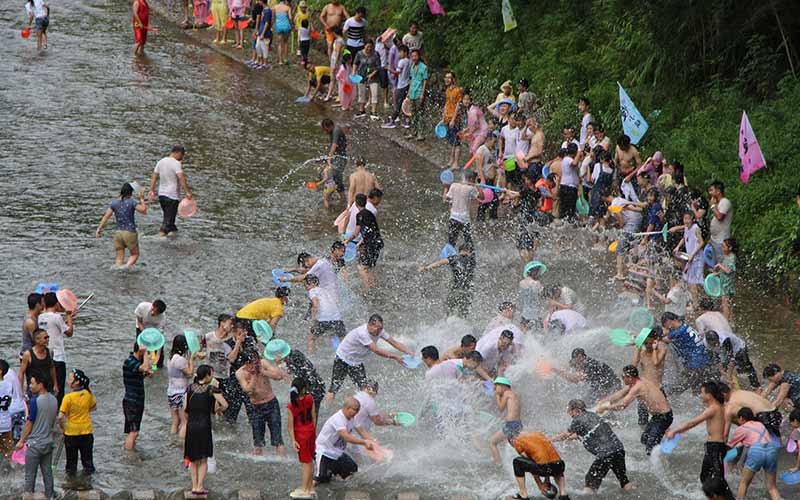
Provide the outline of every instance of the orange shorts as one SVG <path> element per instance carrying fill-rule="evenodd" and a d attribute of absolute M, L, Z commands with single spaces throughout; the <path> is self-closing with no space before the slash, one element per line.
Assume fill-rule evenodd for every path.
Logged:
<path fill-rule="evenodd" d="M 332 44 L 334 42 L 335 38 L 334 34 L 329 29 L 325 28 L 324 30 L 328 44 Z"/>

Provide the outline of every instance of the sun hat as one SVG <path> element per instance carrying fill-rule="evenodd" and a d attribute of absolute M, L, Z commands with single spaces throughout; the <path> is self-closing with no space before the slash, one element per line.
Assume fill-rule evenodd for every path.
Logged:
<path fill-rule="evenodd" d="M 504 377 L 497 377 L 494 381 L 494 385 L 504 385 L 510 388 L 512 387 L 511 382 L 508 378 Z"/>
<path fill-rule="evenodd" d="M 502 90 L 507 87 L 512 89 L 513 90 L 512 82 L 509 80 L 507 80 L 501 84 L 500 89 Z"/>
<path fill-rule="evenodd" d="M 264 358 L 274 361 L 277 353 L 282 360 L 291 352 L 291 347 L 285 340 L 281 339 L 275 339 L 268 342 L 266 346 L 264 354 Z"/>

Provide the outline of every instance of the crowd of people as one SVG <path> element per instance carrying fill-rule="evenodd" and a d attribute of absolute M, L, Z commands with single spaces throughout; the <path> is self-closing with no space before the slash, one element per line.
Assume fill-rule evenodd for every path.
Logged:
<path fill-rule="evenodd" d="M 344 206 L 336 221 L 339 236 L 322 256 L 301 252 L 293 269 L 279 270 L 274 294 L 219 315 L 213 330 L 204 335 L 174 334 L 168 354 L 143 339 L 151 332 L 165 332 L 166 300 L 143 301 L 135 309 L 136 329 L 131 352 L 123 364 L 125 449 L 135 450 L 144 414 L 146 379 L 165 365 L 167 373 L 166 402 L 172 419 L 171 432 L 182 437 L 194 495 L 207 496 L 205 478 L 214 455 L 213 426 L 235 424 L 243 406 L 252 430 L 253 455 L 263 455 L 268 442 L 278 456 L 287 454 L 281 407 L 272 383 L 291 383 L 285 420 L 291 447 L 301 464 L 301 485 L 289 496 L 313 499 L 317 485 L 356 474 L 360 464 L 382 460 L 390 453 L 378 443 L 370 427 L 404 424 L 404 417 L 378 410 L 378 383 L 368 376 L 364 362 L 374 354 L 412 370 L 417 359 L 426 365 L 426 386 L 456 388 L 456 392 L 432 390 L 432 425 L 468 417 L 466 408 L 444 409 L 458 391 L 489 393 L 501 424 L 479 447 L 498 465 L 502 461 L 500 446 L 506 441 L 518 452 L 512 463 L 518 489 L 513 499 L 528 499 L 527 473 L 546 497 L 567 500 L 566 465 L 554 443 L 578 438 L 595 459 L 585 476 L 584 489 L 595 493 L 610 470 L 625 490 L 634 488 L 627 474 L 625 445 L 604 416 L 636 404 L 645 454 L 704 422 L 708 433 L 700 480 L 708 499 L 744 498 L 755 474 L 763 470 L 770 498 L 781 498 L 776 485 L 778 447 L 782 446 L 784 411 L 793 430 L 800 428 L 800 375 L 769 362 L 759 373 L 750 358 L 747 341 L 733 332 L 737 242 L 732 236 L 734 209 L 722 182 L 710 182 L 704 193 L 689 187 L 681 162 L 656 151 L 646 159 L 625 134 L 613 143 L 592 113 L 589 98 L 578 98 L 576 123 L 563 126 L 560 138 L 545 138 L 539 100 L 525 79 L 504 82 L 494 102 L 480 107 L 469 90 L 459 87 L 454 72 L 445 72 L 442 89 L 431 89 L 420 27 L 414 22 L 402 38 L 390 27 L 371 39 L 364 7 L 350 14 L 338 0 L 331 0 L 315 18 L 304 1 L 294 9 L 287 1 L 198 1 L 190 22 L 188 2 L 183 2 L 185 26 L 210 24 L 218 33 L 214 43 L 228 43 L 228 30 L 234 31 L 236 47 L 244 48 L 245 30 L 254 30 L 252 68 L 267 68 L 274 35 L 278 64 L 289 63 L 295 34 L 300 61 L 308 73 L 307 99 L 322 99 L 348 112 L 356 99 L 355 117 L 383 118 L 382 128 L 408 128 L 407 139 L 425 140 L 426 97 L 437 91 L 444 96 L 437 134 L 448 142 L 448 156 L 441 171 L 442 199 L 450 205 L 441 258 L 419 268 L 422 274 L 447 265 L 453 277 L 444 308 L 448 316 L 471 318 L 480 231 L 473 228 L 473 216 L 483 224 L 512 227 L 522 273 L 517 296 L 501 302 L 479 337 L 466 333 L 457 346 L 427 345 L 416 351 L 386 333 L 380 313 L 348 330 L 343 317 L 339 274 L 355 261 L 364 294 L 373 287 L 385 242 L 377 222 L 384 189 L 363 158 L 351 158 L 348 128 L 327 118 L 320 125 L 330 139 L 320 176 L 325 207 Z M 54 289 L 28 294 L 17 370 L 1 359 L 0 451 L 9 459 L 14 449 L 25 450 L 25 492 L 33 492 L 38 472 L 43 476 L 47 499 L 54 496 L 52 461 L 56 425 L 63 431 L 67 475 L 76 475 L 79 456 L 85 474 L 94 473 L 92 413 L 97 405 L 87 373 L 66 363 L 65 350 L 77 316 Z M 565 411 L 572 421 L 562 434 L 547 436 L 540 431 L 516 387 L 526 385 L 525 378 L 511 379 L 509 367 L 533 361 L 525 341 L 583 335 L 590 324 L 582 299 L 572 287 L 547 279 L 547 265 L 536 258 L 545 232 L 575 226 L 585 240 L 614 251 L 619 295 L 642 307 L 646 326 L 624 330 L 620 344 L 630 347 L 629 361 L 616 368 L 591 356 L 584 348 L 573 349 L 564 369 L 539 359 L 534 377 L 556 377 L 585 389 L 583 397 L 570 400 Z M 117 221 L 113 241 L 117 266 L 131 268 L 140 258 L 135 213 L 144 213 L 157 195 L 163 215 L 160 235 L 175 233 L 180 200 L 193 198 L 182 166 L 186 148 L 177 145 L 155 166 L 148 190 L 127 182 L 105 212 L 95 233 L 98 238 L 112 217 Z M 309 305 L 305 353 L 281 336 L 281 323 L 294 283 L 303 285 Z M 135 53 L 142 54 L 150 21 L 147 0 L 133 0 Z M 676 424 L 670 400 L 688 390 L 699 395 L 697 417 Z M 321 337 L 330 337 L 335 345 L 330 380 L 327 385 L 313 363 Z M 735 496 L 727 485 L 724 461 L 734 448 L 743 467 Z M 330 65 L 314 65 L 308 55 L 318 27 L 324 32 Z M 332 405 L 349 379 L 354 392 L 340 398 L 341 408 L 319 425 L 320 405 Z M 669 380 L 664 376 L 668 358 L 678 361 L 680 376 Z M 709 275 L 718 279 L 718 290 L 707 284 Z M 30 0 L 34 14 L 45 4 Z M 789 441 L 800 441 L 800 433 L 790 433 Z"/>

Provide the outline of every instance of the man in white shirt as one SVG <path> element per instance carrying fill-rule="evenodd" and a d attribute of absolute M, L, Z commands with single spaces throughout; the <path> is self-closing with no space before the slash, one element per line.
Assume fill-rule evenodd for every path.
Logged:
<path fill-rule="evenodd" d="M 510 329 L 503 329 L 497 337 L 491 333 L 484 336 L 478 342 L 476 348 L 483 358 L 481 366 L 491 377 L 496 377 L 503 376 L 507 367 L 511 363 L 514 350 L 513 347 L 515 335 Z"/>
<path fill-rule="evenodd" d="M 331 416 L 324 424 L 316 439 L 316 452 L 315 463 L 316 467 L 314 480 L 318 483 L 326 483 L 331 481 L 333 474 L 345 479 L 358 471 L 358 466 L 349 455 L 345 453 L 348 443 L 362 446 L 369 450 L 373 450 L 373 443 L 367 440 L 356 437 L 353 433 L 355 426 L 354 418 L 360 410 L 360 402 L 352 397 L 345 399 L 343 408 Z"/>
<path fill-rule="evenodd" d="M 458 239 L 460 235 L 463 235 L 464 244 L 473 247 L 474 245 L 472 238 L 470 219 L 469 204 L 472 199 L 483 200 L 483 191 L 474 186 L 477 176 L 476 170 L 466 170 L 463 175 L 463 182 L 459 183 L 453 183 L 447 187 L 445 197 L 451 204 L 449 221 L 448 226 L 448 243 L 457 248 Z"/>
<path fill-rule="evenodd" d="M 482 357 L 478 351 L 472 351 L 466 354 L 463 359 L 440 359 L 438 349 L 433 345 L 424 347 L 421 351 L 422 360 L 428 369 L 426 370 L 425 378 L 427 382 L 438 380 L 460 380 L 468 375 L 468 370 L 474 371 L 482 380 L 493 381 L 489 374 L 481 367 Z"/>
<path fill-rule="evenodd" d="M 712 215 L 710 225 L 710 242 L 714 250 L 715 260 L 717 263 L 721 262 L 723 255 L 721 246 L 723 242 L 731 237 L 731 228 L 733 216 L 733 206 L 729 199 L 725 197 L 724 183 L 718 181 L 714 181 L 709 186 L 708 191 L 710 198 L 709 202 Z"/>
<path fill-rule="evenodd" d="M 0 452 L 8 461 L 14 449 L 14 442 L 12 434 L 12 429 L 13 425 L 12 418 L 12 403 L 14 399 L 14 385 L 11 379 L 5 377 L 10 370 L 9 365 L 5 360 L 0 359 Z"/>
<path fill-rule="evenodd" d="M 0 360 L 0 370 L 3 374 L 2 379 L 10 383 L 12 387 L 11 398 L 11 402 L 8 409 L 12 422 L 12 438 L 14 442 L 18 441 L 25 423 L 26 407 L 23 391 L 19 376 L 15 370 L 9 367 L 8 363 L 4 360 Z"/>
<path fill-rule="evenodd" d="M 366 9 L 363 7 L 358 7 L 355 12 L 354 16 L 346 20 L 343 27 L 343 33 L 346 39 L 347 49 L 352 53 L 354 60 L 357 53 L 364 48 L 367 22 L 366 17 Z"/>
<path fill-rule="evenodd" d="M 52 352 L 56 375 L 55 386 L 59 389 L 56 394 L 59 408 L 64 395 L 66 383 L 66 370 L 65 337 L 73 337 L 73 319 L 76 312 L 72 311 L 66 312 L 66 323 L 61 314 L 64 310 L 57 297 L 56 293 L 49 292 L 44 296 L 45 306 L 45 311 L 39 315 L 37 320 L 39 328 L 45 330 L 49 337 L 49 346 Z"/>
<path fill-rule="evenodd" d="M 145 328 L 155 328 L 163 332 L 165 325 L 165 317 L 166 305 L 164 301 L 157 299 L 152 302 L 142 302 L 138 304 L 134 311 L 136 319 L 136 333 L 137 337 Z M 163 347 L 157 351 L 156 367 L 159 368 L 163 367 Z"/>
<path fill-rule="evenodd" d="M 343 383 L 346 377 L 350 377 L 357 387 L 362 387 L 367 381 L 366 371 L 363 363 L 371 352 L 388 359 L 392 359 L 403 365 L 403 357 L 398 354 L 391 353 L 382 349 L 377 346 L 377 340 L 382 339 L 398 350 L 413 357 L 414 352 L 403 344 L 387 335 L 383 328 L 383 318 L 378 314 L 373 314 L 366 323 L 349 332 L 341 342 L 337 349 L 332 370 L 332 378 L 326 398 L 326 402 L 331 402 Z"/>
<path fill-rule="evenodd" d="M 287 270 L 287 272 L 294 273 L 300 273 L 293 277 L 282 281 L 289 283 L 291 282 L 298 283 L 302 283 L 307 275 L 312 274 L 316 276 L 319 281 L 319 286 L 335 293 L 338 301 L 338 284 L 336 274 L 336 267 L 343 258 L 346 247 L 341 241 L 335 241 L 332 245 L 329 257 L 325 258 L 319 258 L 306 252 L 301 252 L 297 258 L 297 264 L 302 267 Z"/>
<path fill-rule="evenodd" d="M 374 425 L 380 426 L 399 425 L 392 414 L 380 412 L 375 399 L 378 393 L 378 385 L 377 381 L 370 379 L 365 384 L 358 393 L 355 394 L 355 399 L 359 401 L 360 407 L 359 411 L 354 418 L 355 430 L 365 439 L 373 441 L 377 441 L 370 432 L 371 427 Z"/>
<path fill-rule="evenodd" d="M 547 328 L 555 330 L 559 333 L 564 334 L 570 334 L 586 328 L 587 324 L 586 318 L 578 312 L 570 309 L 561 309 L 553 312 L 546 321 Z"/>
<path fill-rule="evenodd" d="M 182 161 L 185 155 L 185 150 L 183 146 L 176 145 L 172 148 L 170 156 L 161 159 L 156 165 L 150 181 L 150 189 L 148 195 L 149 200 L 153 201 L 155 197 L 155 189 L 156 181 L 159 180 L 158 196 L 163 215 L 163 219 L 159 234 L 163 236 L 178 230 L 175 223 L 180 197 L 180 188 L 182 188 L 188 201 L 192 199 L 192 195 L 182 169 Z"/>
<path fill-rule="evenodd" d="M 574 143 L 569 143 L 566 148 L 567 155 L 562 159 L 561 164 L 562 168 L 559 191 L 560 207 L 560 217 L 570 221 L 574 219 L 576 214 L 576 204 L 579 192 L 578 187 L 580 183 L 579 174 L 579 167 L 583 159 L 584 152 L 578 150 L 578 146 Z"/>
<path fill-rule="evenodd" d="M 338 305 L 336 292 L 319 286 L 319 280 L 315 274 L 307 273 L 304 279 L 304 286 L 307 291 L 311 305 L 311 327 L 307 340 L 308 354 L 315 354 L 315 339 L 327 333 L 335 335 L 341 341 L 345 336 L 345 328 Z"/>
<path fill-rule="evenodd" d="M 520 123 L 517 118 L 517 114 L 513 114 L 508 117 L 508 124 L 501 128 L 498 141 L 498 152 L 502 152 L 502 160 L 498 157 L 499 166 L 504 169 L 507 183 L 512 184 L 519 184 L 519 170 L 516 164 L 516 152 L 521 136 L 524 123 Z"/>

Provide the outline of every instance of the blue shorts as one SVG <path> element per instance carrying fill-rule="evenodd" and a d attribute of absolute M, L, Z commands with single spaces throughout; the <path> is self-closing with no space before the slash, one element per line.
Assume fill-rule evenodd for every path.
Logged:
<path fill-rule="evenodd" d="M 277 397 L 267 402 L 256 405 L 252 405 L 248 411 L 248 415 L 253 433 L 253 446 L 259 448 L 265 446 L 265 435 L 268 427 L 270 434 L 270 444 L 274 447 L 283 446 L 280 407 Z"/>
<path fill-rule="evenodd" d="M 777 449 L 770 444 L 759 443 L 750 447 L 748 450 L 744 466 L 753 472 L 757 472 L 763 468 L 766 473 L 775 474 L 777 469 Z"/>
<path fill-rule="evenodd" d="M 447 129 L 447 133 L 446 137 L 447 141 L 450 146 L 456 147 L 461 145 L 461 141 L 458 137 L 458 133 L 460 132 L 460 128 L 458 126 L 450 127 L 448 124 Z"/>
<path fill-rule="evenodd" d="M 506 421 L 503 426 L 503 430 L 502 431 L 505 437 L 510 440 L 515 437 L 521 433 L 523 427 L 521 421 Z"/>
<path fill-rule="evenodd" d="M 49 25 L 49 16 L 47 16 L 43 17 L 35 18 L 35 29 L 38 31 L 42 32 L 46 31 L 46 30 Z"/>

